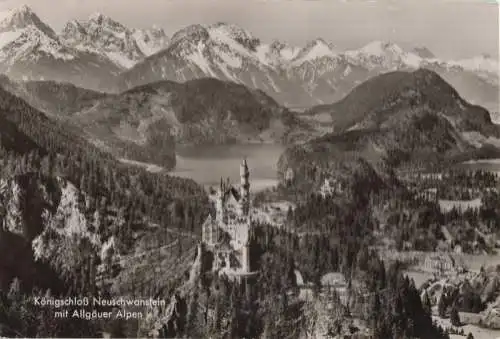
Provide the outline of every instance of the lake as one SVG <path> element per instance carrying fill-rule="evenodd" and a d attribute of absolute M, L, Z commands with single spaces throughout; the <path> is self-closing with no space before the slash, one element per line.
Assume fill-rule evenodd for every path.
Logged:
<path fill-rule="evenodd" d="M 246 157 L 250 171 L 251 191 L 259 191 L 277 184 L 277 162 L 285 147 L 281 145 L 269 144 L 248 144 L 246 145 L 224 145 L 177 147 L 177 164 L 175 169 L 169 172 L 173 175 L 186 178 L 190 178 L 207 187 L 219 185 L 221 176 L 224 178 L 229 178 L 233 184 L 239 183 L 239 166 L 242 160 Z M 490 160 L 485 160 L 473 161 L 461 164 L 459 167 L 473 169 L 482 169 L 494 172 L 500 173 L 500 159 L 494 159 Z"/>
<path fill-rule="evenodd" d="M 224 178 L 230 178 L 231 183 L 236 184 L 240 183 L 239 172 L 239 167 L 243 159 L 246 157 L 250 172 L 250 177 L 251 191 L 255 192 L 277 185 L 277 163 L 280 156 L 285 149 L 283 145 L 265 144 L 250 144 L 248 145 L 228 145 L 185 147 L 177 147 L 177 164 L 175 169 L 170 172 L 171 175 L 192 179 L 206 187 L 219 185 L 221 176 Z"/>

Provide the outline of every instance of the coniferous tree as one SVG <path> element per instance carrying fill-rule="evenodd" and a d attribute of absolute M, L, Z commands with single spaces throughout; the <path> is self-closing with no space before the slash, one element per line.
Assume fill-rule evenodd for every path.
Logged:
<path fill-rule="evenodd" d="M 432 314 L 432 306 L 430 298 L 428 294 L 427 290 L 425 290 L 423 296 L 422 301 L 422 305 L 425 312 L 430 315 Z"/>
<path fill-rule="evenodd" d="M 439 297 L 438 306 L 438 313 L 440 317 L 444 317 L 446 316 L 446 312 L 447 304 L 446 306 L 445 296 L 443 292 L 440 298 Z"/>
<path fill-rule="evenodd" d="M 450 321 L 453 326 L 461 326 L 461 322 L 460 317 L 458 312 L 458 308 L 454 305 L 451 310 L 450 315 Z"/>

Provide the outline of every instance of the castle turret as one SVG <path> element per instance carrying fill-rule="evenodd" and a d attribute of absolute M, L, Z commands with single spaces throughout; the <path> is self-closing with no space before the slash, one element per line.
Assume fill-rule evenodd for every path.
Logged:
<path fill-rule="evenodd" d="M 216 199 L 216 220 L 221 223 L 224 219 L 225 211 L 224 200 L 225 190 L 225 186 L 222 178 L 221 176 L 220 186 Z"/>
<path fill-rule="evenodd" d="M 241 185 L 240 189 L 241 199 L 241 209 L 244 215 L 248 214 L 249 209 L 250 193 L 250 186 L 249 177 L 250 175 L 246 159 L 245 158 L 240 166 L 240 181 Z"/>
<path fill-rule="evenodd" d="M 242 249 L 242 266 L 241 270 L 246 273 L 250 272 L 251 268 L 250 267 L 250 259 L 249 246 L 247 243 Z"/>

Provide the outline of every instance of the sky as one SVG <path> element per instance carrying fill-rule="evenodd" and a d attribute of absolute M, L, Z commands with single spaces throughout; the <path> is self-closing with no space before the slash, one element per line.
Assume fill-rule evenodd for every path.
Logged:
<path fill-rule="evenodd" d="M 64 23 L 72 19 L 84 19 L 96 12 L 101 12 L 129 27 L 146 28 L 154 24 L 165 29 L 168 35 L 193 23 L 206 24 L 218 22 L 229 22 L 245 28 L 265 42 L 277 39 L 302 47 L 307 41 L 320 37 L 334 44 L 341 50 L 358 48 L 374 40 L 392 41 L 404 47 L 426 46 L 438 57 L 454 59 L 467 58 L 486 53 L 498 58 L 499 52 L 499 9 L 498 0 L 62 0 L 0 0 L 0 9 L 7 9 L 27 4 L 47 23 L 57 31 L 63 27 Z"/>

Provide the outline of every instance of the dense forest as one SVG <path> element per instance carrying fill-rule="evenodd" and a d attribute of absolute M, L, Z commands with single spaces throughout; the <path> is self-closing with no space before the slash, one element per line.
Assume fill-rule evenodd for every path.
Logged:
<path fill-rule="evenodd" d="M 419 293 L 413 282 L 402 274 L 403 266 L 396 263 L 387 268 L 377 254 L 368 248 L 372 241 L 371 231 L 376 227 L 371 208 L 376 205 L 376 196 L 360 189 L 354 191 L 351 202 L 341 205 L 332 199 L 325 199 L 318 195 L 312 195 L 288 214 L 288 227 L 281 229 L 265 224 L 254 225 L 251 243 L 251 264 L 259 273 L 242 287 L 216 277 L 210 271 L 202 276 L 200 285 L 179 304 L 184 306 L 185 317 L 180 317 L 163 330 L 166 336 L 207 337 L 211 335 L 218 337 L 239 337 L 254 338 L 258 337 L 301 338 L 310 336 L 318 322 L 323 322 L 330 336 L 345 334 L 346 329 L 353 335 L 360 329 L 353 325 L 346 327 L 353 318 L 361 319 L 373 331 L 372 338 L 448 338 L 447 334 L 433 323 L 429 309 L 422 304 Z M 321 282 L 321 277 L 330 272 L 341 272 L 347 279 L 350 296 L 347 306 L 341 303 L 334 291 L 325 289 Z M 295 271 L 300 271 L 305 281 L 312 282 L 313 300 L 300 299 Z M 333 300 L 333 309 L 328 309 L 326 319 L 320 320 L 323 307 L 316 307 L 325 300 Z M 204 309 L 216 310 L 214 316 L 209 318 L 197 315 L 202 304 Z M 376 195 L 380 198 L 390 193 L 383 190 Z"/>
<path fill-rule="evenodd" d="M 43 218 L 29 217 L 30 213 L 35 215 L 45 209 L 54 214 L 64 181 L 75 186 L 81 199 L 80 208 L 87 220 L 94 220 L 96 215 L 102 216 L 97 229 L 89 229 L 104 242 L 115 236 L 117 240 L 117 247 L 122 254 L 133 252 L 138 241 L 135 237 L 151 225 L 159 225 L 159 234 L 166 227 L 177 229 L 188 227 L 190 232 L 197 233 L 197 227 L 207 215 L 208 201 L 203 188 L 191 180 L 177 178 L 162 174 L 151 174 L 140 168 L 128 167 L 83 139 L 71 126 L 48 118 L 28 105 L 22 100 L 2 91 L 0 98 L 0 108 L 6 123 L 1 125 L 1 181 L 9 188 L 14 181 L 21 189 L 19 204 L 24 227 L 31 232 L 16 235 L 2 226 L 0 238 L 3 253 L 16 253 L 17 257 L 9 255 L 2 259 L 2 307 L 0 313 L 0 322 L 3 326 L 2 335 L 17 336 L 38 336 L 97 337 L 100 325 L 84 321 L 70 321 L 62 319 L 54 319 L 53 314 L 34 306 L 32 301 L 35 296 L 49 294 L 60 297 L 76 294 L 92 295 L 98 292 L 96 284 L 96 268 L 100 263 L 98 259 L 98 249 L 89 245 L 85 239 L 59 243 L 60 239 L 56 233 L 46 233 L 43 241 L 47 244 L 63 245 L 66 256 L 54 255 L 46 262 L 34 262 L 30 241 L 48 226 L 44 223 Z M 39 192 L 39 186 L 48 192 L 48 198 Z M 7 196 L 3 196 L 1 204 L 8 203 Z M 13 287 L 9 293 L 9 284 L 7 280 L 12 280 Z M 13 273 L 23 278 L 14 280 Z M 18 194 L 3 191 L 3 195 Z M 8 207 L 3 205 L 3 217 Z M 52 278 L 47 278 L 47 271 Z M 36 277 L 41 274 L 42 280 Z"/>

